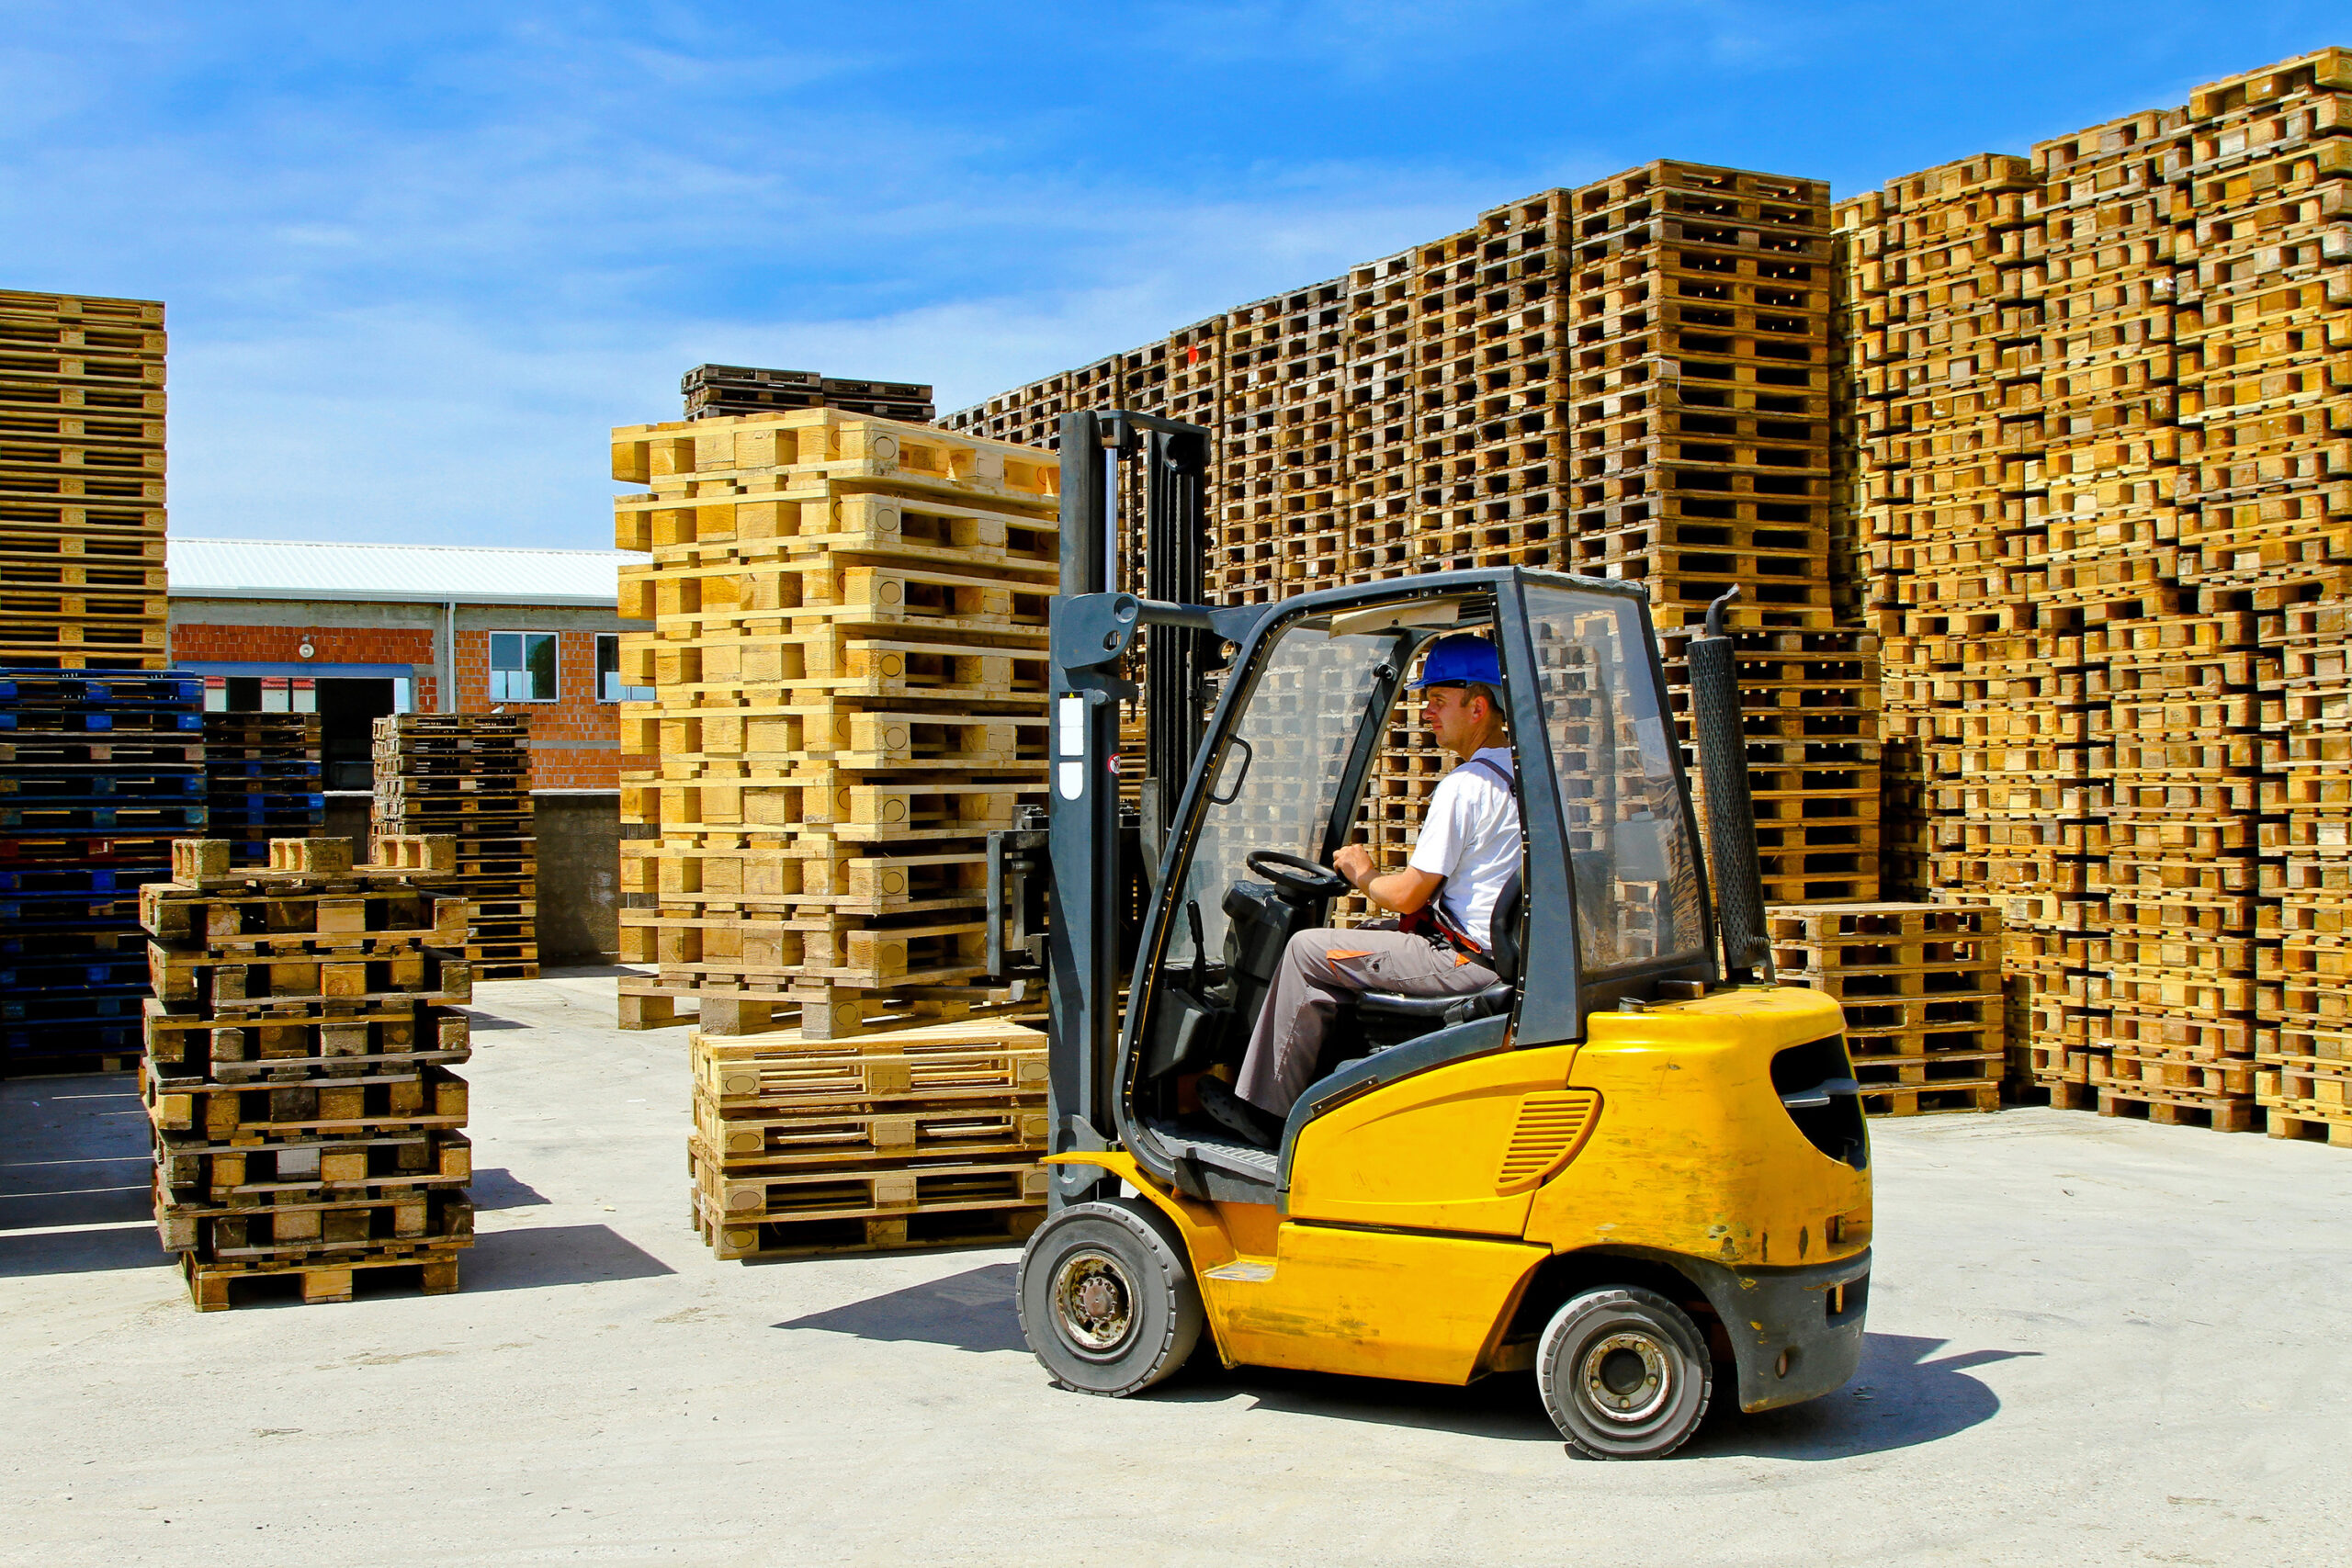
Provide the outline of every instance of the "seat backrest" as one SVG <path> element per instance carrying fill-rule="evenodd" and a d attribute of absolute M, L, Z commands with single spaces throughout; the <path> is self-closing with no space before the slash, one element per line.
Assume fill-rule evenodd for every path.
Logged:
<path fill-rule="evenodd" d="M 1490 917 L 1488 948 L 1491 967 L 1500 980 L 1516 984 L 1521 976 L 1521 957 L 1520 939 L 1523 914 L 1523 892 L 1521 873 L 1515 868 L 1498 895 Z"/>

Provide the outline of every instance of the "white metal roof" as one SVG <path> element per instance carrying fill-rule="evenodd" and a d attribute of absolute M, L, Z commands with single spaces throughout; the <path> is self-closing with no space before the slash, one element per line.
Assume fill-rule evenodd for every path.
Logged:
<path fill-rule="evenodd" d="M 288 599 L 617 606 L 617 568 L 651 558 L 633 552 L 174 537 L 168 540 L 169 592 L 183 598 Z"/>

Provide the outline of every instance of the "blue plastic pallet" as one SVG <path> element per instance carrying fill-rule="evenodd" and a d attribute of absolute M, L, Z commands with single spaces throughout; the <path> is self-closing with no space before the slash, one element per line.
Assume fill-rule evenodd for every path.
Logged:
<path fill-rule="evenodd" d="M 205 826 L 209 806 L 189 804 L 151 805 L 125 803 L 118 806 L 18 804 L 0 804 L 0 831 L 17 837 L 51 837 L 102 833 L 111 835 L 135 829 L 142 834 L 178 834 Z"/>
<path fill-rule="evenodd" d="M 201 705 L 204 691 L 202 679 L 175 672 L 131 673 L 95 676 L 36 670 L 0 670 L 0 707 Z"/>
<path fill-rule="evenodd" d="M 132 892 L 147 882 L 170 880 L 169 866 L 158 863 L 119 867 L 97 867 L 36 864 L 0 868 L 0 893 Z"/>
<path fill-rule="evenodd" d="M 87 764 L 74 773 L 21 765 L 11 767 L 0 763 L 0 800 L 15 804 L 85 804 L 106 800 L 177 800 L 207 795 L 209 784 L 202 769 L 192 766 L 171 770 Z"/>
<path fill-rule="evenodd" d="M 149 966 L 144 953 L 134 956 L 116 956 L 102 961 L 95 957 L 77 962 L 62 959 L 28 958 L 0 964 L 0 987 L 35 992 L 74 991 L 79 994 L 134 987 L 142 991 L 150 985 Z"/>

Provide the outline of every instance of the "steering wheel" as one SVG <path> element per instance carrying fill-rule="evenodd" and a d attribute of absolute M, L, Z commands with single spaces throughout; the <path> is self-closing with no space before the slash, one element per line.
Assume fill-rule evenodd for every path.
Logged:
<path fill-rule="evenodd" d="M 1281 890 L 1303 898 L 1322 899 L 1347 896 L 1354 891 L 1352 886 L 1329 867 L 1301 856 L 1265 849 L 1250 852 L 1244 861 L 1249 869 L 1276 885 Z"/>

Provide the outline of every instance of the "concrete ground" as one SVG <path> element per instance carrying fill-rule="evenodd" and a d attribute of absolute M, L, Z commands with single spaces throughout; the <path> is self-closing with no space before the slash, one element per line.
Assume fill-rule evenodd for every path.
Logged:
<path fill-rule="evenodd" d="M 1854 1384 L 1817 1404 L 1764 1417 L 1720 1416 L 1668 1462 L 1609 1466 L 1567 1459 L 1523 1378 L 1466 1391 L 1194 1368 L 1158 1395 L 1114 1403 L 1053 1391 L 1022 1344 L 1011 1303 L 1012 1250 L 866 1257 L 773 1265 L 717 1264 L 685 1224 L 685 1031 L 615 1032 L 610 970 L 481 987 L 471 1073 L 481 1232 L 458 1295 L 366 1294 L 351 1304 L 192 1311 L 147 1222 L 145 1123 L 124 1078 L 29 1079 L 0 1089 L 0 1562 L 27 1564 L 954 1563 L 1133 1562 L 1188 1563 L 2342 1563 L 2352 1552 L 2342 1501 L 2352 1483 L 2352 1152 L 2041 1110 L 1877 1123 L 1878 1249 L 1867 1359 Z"/>

